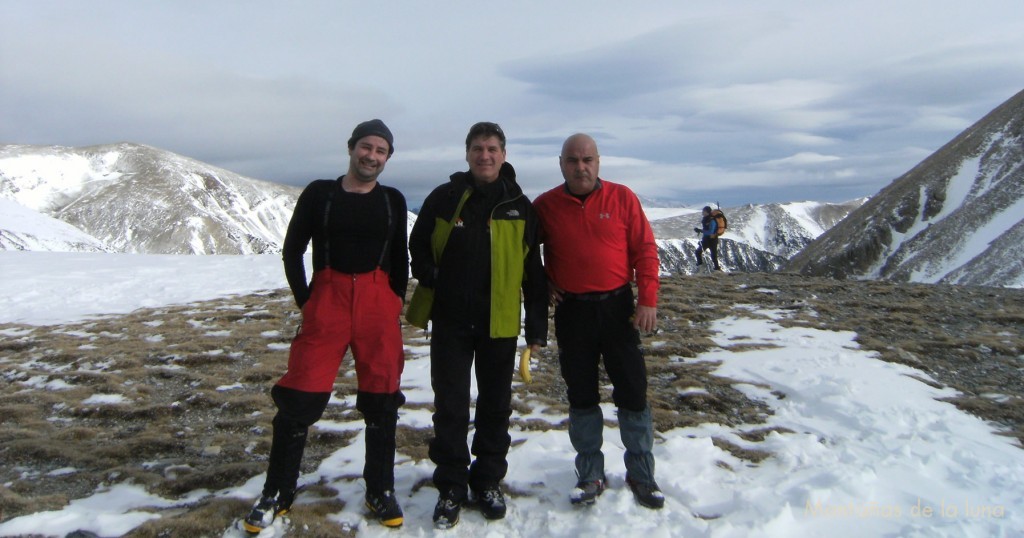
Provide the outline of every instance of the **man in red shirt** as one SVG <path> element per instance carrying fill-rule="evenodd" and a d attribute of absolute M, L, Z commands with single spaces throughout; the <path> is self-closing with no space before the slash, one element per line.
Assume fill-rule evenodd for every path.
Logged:
<path fill-rule="evenodd" d="M 621 436 L 625 449 L 626 480 L 640 505 L 655 509 L 664 506 L 664 497 L 654 478 L 653 429 L 647 398 L 647 376 L 639 331 L 652 332 L 656 326 L 659 260 L 652 230 L 636 195 L 628 187 L 599 179 L 599 156 L 595 140 L 586 134 L 576 134 L 565 140 L 559 160 L 565 183 L 539 196 L 534 203 L 541 222 L 545 267 L 550 283 L 551 302 L 555 305 L 555 325 L 561 371 L 567 385 L 570 408 L 569 438 L 577 452 L 575 460 L 578 483 L 569 496 L 574 505 L 591 505 L 606 487 L 602 446 L 603 415 L 599 405 L 599 365 L 603 356 L 605 370 L 614 387 L 612 397 L 617 409 Z M 636 280 L 638 296 L 635 306 L 631 282 Z"/>

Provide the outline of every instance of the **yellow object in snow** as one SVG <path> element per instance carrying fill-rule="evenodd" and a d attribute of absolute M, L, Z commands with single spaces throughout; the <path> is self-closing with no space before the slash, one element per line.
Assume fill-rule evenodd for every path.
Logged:
<path fill-rule="evenodd" d="M 526 347 L 521 354 L 519 365 L 519 372 L 523 381 L 528 384 L 532 382 L 530 371 L 530 363 L 531 349 L 530 347 Z"/>

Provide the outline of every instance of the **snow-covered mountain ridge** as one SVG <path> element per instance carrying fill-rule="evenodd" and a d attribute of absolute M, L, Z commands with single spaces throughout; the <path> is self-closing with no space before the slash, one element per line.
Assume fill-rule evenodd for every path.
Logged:
<path fill-rule="evenodd" d="M 78 148 L 12 145 L 0 146 L 0 197 L 68 224 L 94 238 L 107 250 L 130 253 L 196 254 L 251 254 L 279 251 L 299 189 L 248 178 L 177 154 L 138 144 L 121 143 Z M 4 249 L 17 249 L 20 245 L 12 240 L 0 243 Z M 53 250 L 81 250 L 70 243 L 61 247 L 51 244 Z"/>
<path fill-rule="evenodd" d="M 809 202 L 725 208 L 730 228 L 721 241 L 722 266 L 731 271 L 791 271 L 836 277 L 877 278 L 916 282 L 1024 287 L 1024 92 L 1020 92 L 868 200 L 860 199 L 837 205 Z M 300 189 L 244 177 L 192 159 L 147 146 L 125 143 L 81 148 L 12 145 L 0 146 L 0 223 L 0 250 L 102 251 L 167 254 L 243 254 L 279 251 Z M 693 273 L 700 203 L 690 208 L 646 207 L 657 237 L 663 272 L 673 274 Z"/>
<path fill-rule="evenodd" d="M 248 178 L 183 156 L 142 145 L 123 143 L 79 148 L 52 146 L 0 146 L 0 199 L 8 199 L 4 215 L 16 213 L 34 216 L 0 219 L 0 250 L 102 251 L 161 254 L 241 254 L 279 251 L 300 189 Z M 730 270 L 771 271 L 858 205 L 860 200 L 843 205 L 808 202 L 725 208 L 730 220 L 729 232 L 722 241 L 723 265 Z M 644 206 L 658 239 L 663 272 L 678 274 L 695 270 L 692 253 L 697 244 L 692 228 L 699 225 L 700 209 Z M 409 227 L 415 222 L 415 214 L 409 213 Z"/>
<path fill-rule="evenodd" d="M 71 225 L 33 210 L 6 198 L 0 198 L 0 250 L 47 251 L 105 252 L 112 250 L 100 241 Z"/>
<path fill-rule="evenodd" d="M 791 260 L 786 269 L 808 274 L 838 277 L 877 278 L 908 282 L 1024 287 L 1024 94 L 1022 90 L 905 174 L 898 178 Z"/>
<path fill-rule="evenodd" d="M 199 161 L 145 145 L 121 143 L 77 148 L 54 146 L 0 145 L 0 250 L 75 251 L 99 251 L 158 254 L 256 254 L 280 251 L 300 188 L 245 177 Z M 416 216 L 409 212 L 410 228 Z"/>

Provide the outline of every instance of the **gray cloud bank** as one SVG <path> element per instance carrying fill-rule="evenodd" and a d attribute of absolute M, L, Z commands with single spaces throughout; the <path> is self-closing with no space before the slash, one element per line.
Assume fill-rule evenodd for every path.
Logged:
<path fill-rule="evenodd" d="M 367 6 L 352 2 L 312 2 L 283 6 L 268 2 L 86 3 L 44 0 L 36 2 L 0 2 L 0 13 L 7 27 L 0 37 L 0 143 L 87 145 L 127 140 L 171 150 L 256 178 L 301 185 L 314 178 L 339 175 L 346 163 L 345 141 L 355 122 L 382 117 L 395 132 L 397 151 L 383 179 L 403 189 L 413 205 L 454 170 L 465 169 L 463 141 L 468 126 L 479 119 L 501 122 L 509 137 L 509 155 L 527 192 L 534 195 L 560 182 L 557 157 L 563 137 L 582 130 L 599 140 L 604 177 L 628 184 L 643 195 L 697 205 L 716 199 L 727 205 L 808 199 L 838 201 L 872 194 L 1020 89 L 1024 78 L 1024 6 L 1018 1 L 983 1 L 972 4 L 868 1 L 839 6 L 798 2 L 652 3 L 628 9 L 615 2 L 522 3 L 480 11 L 477 4 Z"/>

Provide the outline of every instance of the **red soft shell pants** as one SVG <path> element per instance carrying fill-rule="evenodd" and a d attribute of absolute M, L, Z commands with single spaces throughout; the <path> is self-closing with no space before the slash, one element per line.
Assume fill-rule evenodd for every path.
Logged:
<path fill-rule="evenodd" d="M 401 373 L 404 367 L 404 355 L 400 321 L 402 301 L 389 286 L 388 274 L 379 268 L 372 272 L 356 274 L 346 274 L 328 268 L 316 272 L 313 277 L 311 297 L 302 308 L 303 321 L 299 332 L 291 346 L 287 372 L 277 383 L 281 386 L 307 392 L 331 392 L 344 355 L 350 345 L 354 357 L 359 391 L 373 393 L 390 394 L 399 391 Z"/>

